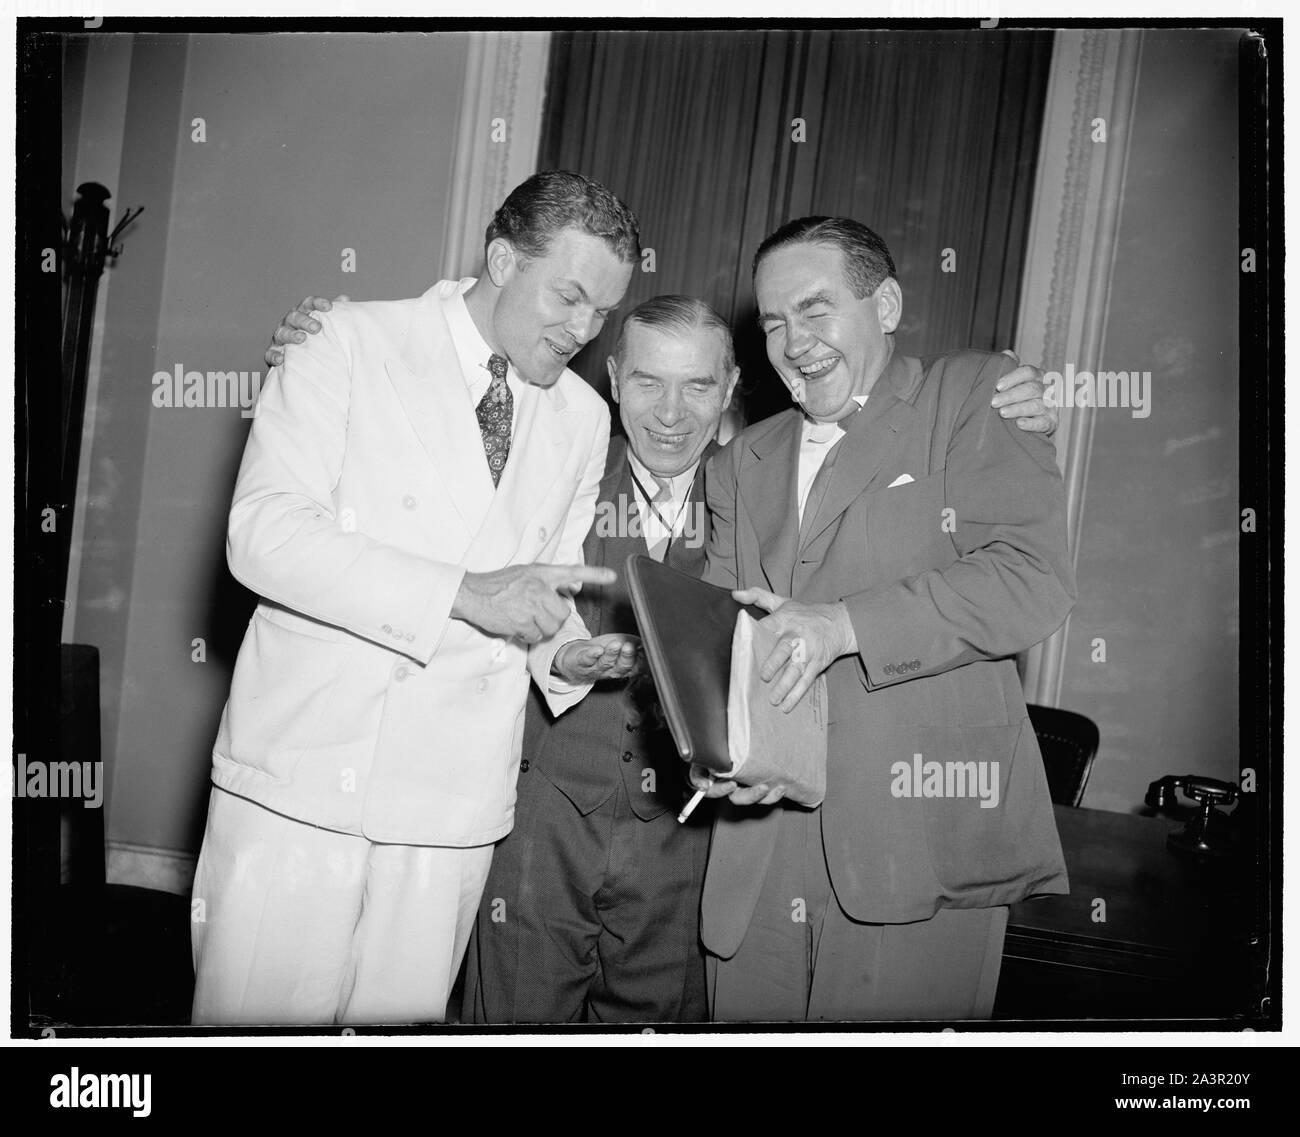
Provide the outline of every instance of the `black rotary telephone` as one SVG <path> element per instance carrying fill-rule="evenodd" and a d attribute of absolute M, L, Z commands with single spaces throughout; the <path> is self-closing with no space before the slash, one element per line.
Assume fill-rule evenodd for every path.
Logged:
<path fill-rule="evenodd" d="M 1214 807 L 1232 805 L 1238 798 L 1238 788 L 1234 784 L 1209 777 L 1183 775 L 1164 777 L 1150 784 L 1145 799 L 1146 806 L 1156 810 L 1171 812 L 1177 808 L 1177 794 L 1180 790 L 1199 805 L 1199 809 L 1187 822 L 1184 828 L 1170 834 L 1168 840 L 1169 847 L 1177 852 L 1201 856 L 1219 856 L 1233 851 L 1236 844 L 1236 835 L 1229 826 L 1227 816 Z"/>

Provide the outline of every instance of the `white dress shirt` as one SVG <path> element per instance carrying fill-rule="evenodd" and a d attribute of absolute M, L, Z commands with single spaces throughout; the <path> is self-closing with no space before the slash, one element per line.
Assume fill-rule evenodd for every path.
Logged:
<path fill-rule="evenodd" d="M 813 482 L 832 448 L 846 433 L 839 420 L 827 423 L 818 422 L 805 417 L 802 428 L 798 473 L 798 514 L 801 525 L 803 520 L 803 513 Z M 860 408 L 864 406 L 868 396 L 852 396 Z"/>
<path fill-rule="evenodd" d="M 653 496 L 657 493 L 660 480 L 667 481 L 670 495 L 669 500 L 657 502 L 653 510 L 634 480 L 634 495 L 638 506 L 642 532 L 648 550 L 664 538 L 674 539 L 683 531 L 687 518 L 687 504 L 699 463 L 695 462 L 688 469 L 669 479 L 659 479 L 638 459 L 629 444 L 627 454 L 632 470 L 643 487 Z M 667 527 L 660 519 L 669 522 Z"/>

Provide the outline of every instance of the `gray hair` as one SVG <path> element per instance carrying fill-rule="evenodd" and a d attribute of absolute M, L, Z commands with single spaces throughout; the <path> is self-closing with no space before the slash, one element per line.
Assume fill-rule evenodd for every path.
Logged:
<path fill-rule="evenodd" d="M 643 302 L 630 311 L 623 320 L 613 352 L 616 362 L 622 364 L 628 329 L 633 324 L 681 335 L 686 335 L 699 330 L 710 329 L 720 333 L 723 347 L 723 368 L 728 374 L 735 366 L 735 352 L 730 324 L 711 306 L 700 299 L 674 294 L 658 295 Z"/>

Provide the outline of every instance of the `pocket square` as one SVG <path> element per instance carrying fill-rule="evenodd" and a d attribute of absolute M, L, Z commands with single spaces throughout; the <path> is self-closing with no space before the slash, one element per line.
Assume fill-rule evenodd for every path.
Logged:
<path fill-rule="evenodd" d="M 892 488 L 913 482 L 914 480 L 909 474 L 903 474 L 890 483 L 887 488 Z"/>

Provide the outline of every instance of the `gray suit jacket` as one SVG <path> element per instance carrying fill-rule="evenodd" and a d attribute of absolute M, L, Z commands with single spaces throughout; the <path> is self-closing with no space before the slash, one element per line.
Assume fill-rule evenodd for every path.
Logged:
<path fill-rule="evenodd" d="M 1076 595 L 1066 544 L 1064 493 L 1049 439 L 1020 431 L 989 406 L 997 379 L 1014 365 L 1004 356 L 967 350 L 926 360 L 894 355 L 862 410 L 850 420 L 819 510 L 801 541 L 795 500 L 802 414 L 794 408 L 746 430 L 712 461 L 707 476 L 713 526 L 706 579 L 728 587 L 759 586 L 806 602 L 846 601 L 855 630 L 859 651 L 828 667 L 830 737 L 822 835 L 837 901 L 857 921 L 889 923 L 928 919 L 941 907 L 990 907 L 1069 889 L 1039 750 L 1026 710 L 1014 656 L 1060 627 Z M 781 807 L 741 809 L 727 805 L 716 822 L 703 902 L 703 940 L 716 955 L 731 956 L 744 936 L 771 851 L 771 831 Z M 941 765 L 943 789 L 919 776 L 932 761 Z M 982 772 L 990 792 L 982 801 L 974 791 Z"/>

